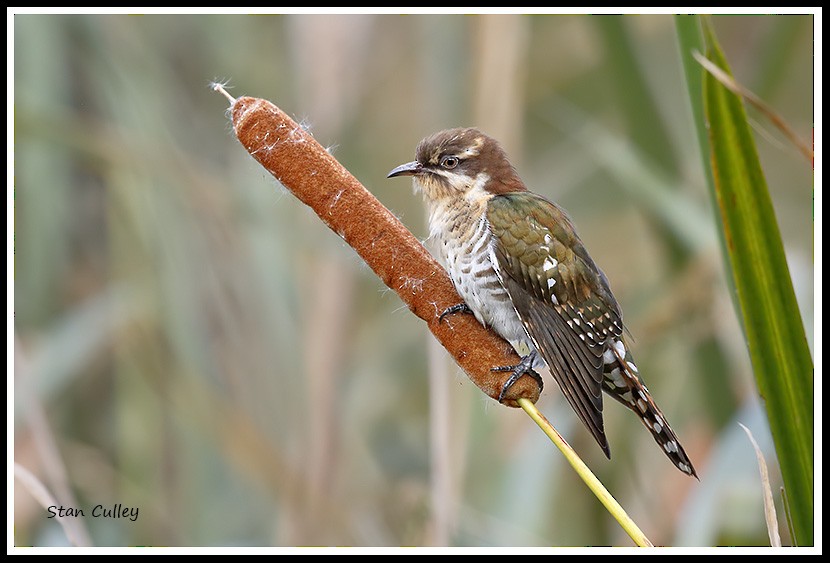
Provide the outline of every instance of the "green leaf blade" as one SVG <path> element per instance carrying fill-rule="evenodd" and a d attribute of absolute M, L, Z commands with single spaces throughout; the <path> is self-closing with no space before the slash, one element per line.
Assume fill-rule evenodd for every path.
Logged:
<path fill-rule="evenodd" d="M 706 72 L 703 79 L 704 104 L 709 130 L 710 153 L 714 187 L 743 326 L 760 395 L 764 398 L 778 457 L 791 505 L 797 540 L 801 546 L 813 545 L 813 365 L 770 196 L 741 99 Z M 704 25 L 708 59 L 728 73 L 728 66 L 709 23 Z"/>

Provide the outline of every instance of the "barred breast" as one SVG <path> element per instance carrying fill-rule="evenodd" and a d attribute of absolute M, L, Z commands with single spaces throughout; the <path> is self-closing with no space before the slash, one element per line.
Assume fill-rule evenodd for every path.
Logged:
<path fill-rule="evenodd" d="M 482 215 L 477 219 L 466 210 L 454 212 L 432 213 L 430 219 L 430 229 L 438 257 L 448 272 L 459 294 L 481 323 L 494 329 L 497 333 L 519 349 L 533 350 L 532 344 L 506 290 L 500 281 L 493 266 L 492 234 L 487 219 Z"/>

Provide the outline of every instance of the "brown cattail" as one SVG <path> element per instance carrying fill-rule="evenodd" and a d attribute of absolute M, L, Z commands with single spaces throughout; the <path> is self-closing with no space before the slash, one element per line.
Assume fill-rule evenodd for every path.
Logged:
<path fill-rule="evenodd" d="M 493 367 L 518 364 L 520 359 L 509 344 L 470 315 L 456 315 L 439 322 L 439 315 L 448 308 L 462 302 L 446 273 L 411 232 L 303 128 L 275 105 L 266 100 L 248 97 L 233 98 L 218 84 L 213 87 L 231 101 L 230 112 L 235 134 L 244 147 L 256 160 L 301 201 L 313 209 L 326 225 L 352 247 L 387 286 L 396 292 L 413 313 L 426 322 L 428 327 L 475 384 L 496 401 L 510 373 L 493 371 Z M 537 402 L 540 390 L 533 378 L 524 375 L 503 397 L 503 404 L 516 408 L 519 397 Z"/>

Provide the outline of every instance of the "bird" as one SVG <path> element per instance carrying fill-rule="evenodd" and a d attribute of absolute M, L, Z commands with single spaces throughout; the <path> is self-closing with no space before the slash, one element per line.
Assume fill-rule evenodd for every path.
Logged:
<path fill-rule="evenodd" d="M 590 256 L 567 213 L 557 203 L 528 190 L 498 141 L 474 127 L 442 130 L 423 139 L 416 147 L 416 159 L 391 169 L 386 177 L 412 176 L 415 191 L 421 193 L 427 207 L 429 236 L 435 257 L 444 266 L 463 302 L 444 310 L 438 319 L 465 311 L 507 340 L 522 357 L 519 365 L 495 366 L 492 370 L 512 372 L 501 390 L 500 398 L 524 373 L 534 378 L 542 389 L 544 381 L 536 370 L 547 366 L 566 399 L 608 458 L 612 457 L 603 424 L 603 392 L 634 412 L 672 463 L 683 473 L 698 478 L 690 458 L 642 380 L 625 339 L 622 310 L 611 290 L 607 277 Z"/>

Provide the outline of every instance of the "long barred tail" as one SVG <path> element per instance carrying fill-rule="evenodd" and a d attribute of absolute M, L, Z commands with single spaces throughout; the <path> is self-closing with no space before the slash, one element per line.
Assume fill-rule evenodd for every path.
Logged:
<path fill-rule="evenodd" d="M 632 357 L 621 340 L 617 338 L 605 351 L 603 356 L 604 368 L 603 390 L 612 397 L 636 413 L 666 455 L 680 471 L 697 478 L 695 470 L 673 430 L 652 397 L 644 383 L 640 379 Z"/>

